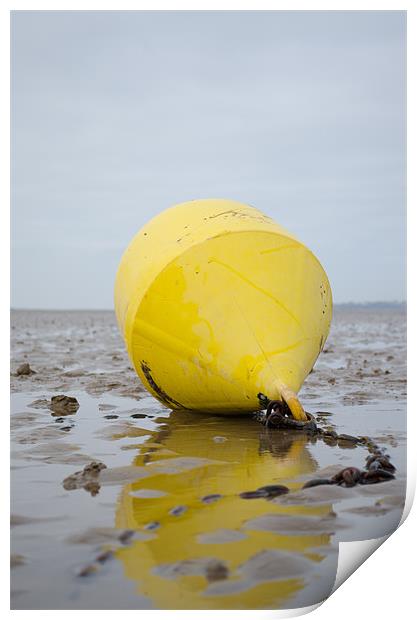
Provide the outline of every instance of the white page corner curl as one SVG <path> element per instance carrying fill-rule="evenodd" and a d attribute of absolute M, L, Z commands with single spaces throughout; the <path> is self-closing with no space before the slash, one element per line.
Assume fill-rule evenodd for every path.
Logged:
<path fill-rule="evenodd" d="M 363 563 L 388 539 L 391 534 L 378 538 L 366 540 L 343 542 L 339 542 L 339 550 L 337 571 L 334 585 L 331 594 L 333 594 Z"/>

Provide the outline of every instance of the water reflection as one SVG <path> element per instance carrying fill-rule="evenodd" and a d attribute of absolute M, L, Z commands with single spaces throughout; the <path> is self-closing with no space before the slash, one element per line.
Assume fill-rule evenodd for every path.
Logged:
<path fill-rule="evenodd" d="M 299 536 L 247 528 L 245 523 L 267 514 L 283 514 L 298 517 L 327 515 L 332 507 L 327 504 L 308 506 L 293 505 L 261 499 L 242 500 L 239 493 L 269 484 L 283 484 L 296 489 L 302 483 L 294 481 L 301 475 L 314 472 L 317 466 L 308 449 L 308 438 L 300 434 L 265 430 L 248 418 L 226 418 L 176 411 L 166 420 L 139 449 L 133 464 L 145 467 L 150 475 L 124 487 L 118 501 L 116 513 L 116 527 L 134 529 L 149 533 L 151 540 L 139 540 L 118 552 L 127 576 L 138 583 L 138 591 L 151 598 L 156 608 L 183 609 L 224 609 L 281 607 L 308 582 L 309 575 L 322 557 L 311 550 L 329 543 L 330 533 L 323 530 L 302 531 Z M 214 496 L 213 501 L 203 501 L 204 496 Z"/>

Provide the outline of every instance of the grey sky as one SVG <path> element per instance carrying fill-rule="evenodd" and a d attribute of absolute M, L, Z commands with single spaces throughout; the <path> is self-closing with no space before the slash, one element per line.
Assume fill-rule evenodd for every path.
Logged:
<path fill-rule="evenodd" d="M 316 253 L 328 273 L 336 302 L 405 299 L 405 56 L 406 16 L 402 12 L 47 12 L 14 12 L 12 20 L 12 299 L 13 307 L 62 308 L 112 308 L 114 277 L 120 256 L 138 228 L 156 213 L 173 204 L 201 197 L 227 197 L 257 206 L 295 234 Z"/>

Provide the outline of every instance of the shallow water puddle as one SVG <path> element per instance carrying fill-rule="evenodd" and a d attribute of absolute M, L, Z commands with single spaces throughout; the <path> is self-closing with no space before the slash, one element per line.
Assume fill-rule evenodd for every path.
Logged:
<path fill-rule="evenodd" d="M 347 465 L 363 467 L 367 453 L 363 447 L 333 446 L 296 432 L 268 430 L 247 417 L 223 418 L 202 414 L 167 411 L 144 392 L 129 365 L 111 313 L 15 313 L 14 354 L 20 364 L 26 354 L 37 373 L 26 378 L 12 377 L 11 447 L 12 451 L 12 609 L 131 609 L 152 608 L 229 609 L 286 608 L 313 604 L 329 595 L 336 575 L 338 541 L 374 538 L 393 532 L 401 517 L 405 493 L 405 407 L 403 317 L 395 316 L 337 315 L 331 341 L 303 388 L 301 399 L 309 412 L 321 412 L 320 425 L 335 426 L 338 433 L 373 436 L 379 445 L 386 447 L 397 470 L 395 480 L 374 485 L 351 488 L 324 486 L 300 489 L 306 480 L 329 476 Z M 106 464 L 92 486 L 63 485 L 63 481 L 94 461 Z M 62 393 L 78 398 L 79 409 L 66 415 L 44 408 L 52 396 Z M 286 485 L 291 492 L 268 499 L 244 493 L 268 485 Z"/>
<path fill-rule="evenodd" d="M 337 541 L 352 538 L 357 531 L 365 531 L 377 535 L 388 532 L 400 520 L 404 483 L 400 476 L 396 481 L 363 488 L 318 487 L 300 490 L 304 481 L 324 471 L 351 464 L 362 466 L 366 453 L 361 447 L 349 450 L 328 446 L 297 433 L 267 430 L 248 418 L 224 418 L 184 412 L 166 412 L 151 397 L 135 400 L 112 395 L 97 399 L 84 393 L 70 393 L 79 400 L 80 409 L 60 422 L 46 409 L 33 409 L 34 395 L 13 394 L 12 436 L 13 466 L 12 477 L 13 539 L 14 603 L 18 608 L 35 607 L 48 591 L 47 606 L 83 607 L 91 605 L 103 607 L 210 608 L 260 608 L 311 604 L 319 591 L 327 596 L 333 585 L 337 560 Z M 94 496 L 82 489 L 64 490 L 62 480 L 95 459 L 108 466 L 100 472 L 98 493 Z M 393 429 L 392 413 L 370 407 L 366 419 L 389 444 Z M 292 492 L 274 499 L 240 499 L 239 493 L 272 484 L 286 484 Z M 346 407 L 337 413 L 338 428 L 357 433 L 365 417 Z M 402 439 L 397 433 L 396 446 L 389 451 L 400 470 L 404 467 Z M 309 599 L 302 598 L 311 583 L 317 584 Z M 119 418 L 108 420 L 103 416 L 111 409 Z M 101 563 L 96 559 L 105 550 L 110 551 Z M 144 410 L 147 417 L 130 417 Z M 53 579 L 53 593 L 47 584 Z"/>

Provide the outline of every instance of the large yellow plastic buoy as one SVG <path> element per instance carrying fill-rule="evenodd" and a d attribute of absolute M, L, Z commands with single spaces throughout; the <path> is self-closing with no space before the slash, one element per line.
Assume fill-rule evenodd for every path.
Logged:
<path fill-rule="evenodd" d="M 115 289 L 115 306 L 117 318 L 131 360 L 142 382 L 151 393 L 169 408 L 229 413 L 251 412 L 259 408 L 258 393 L 285 401 L 296 419 L 307 419 L 296 395 L 323 347 L 329 331 L 332 311 L 331 289 L 326 275 L 316 256 L 291 234 L 255 208 L 231 200 L 207 199 L 178 204 L 156 216 L 136 234 L 123 256 L 117 273 Z"/>

